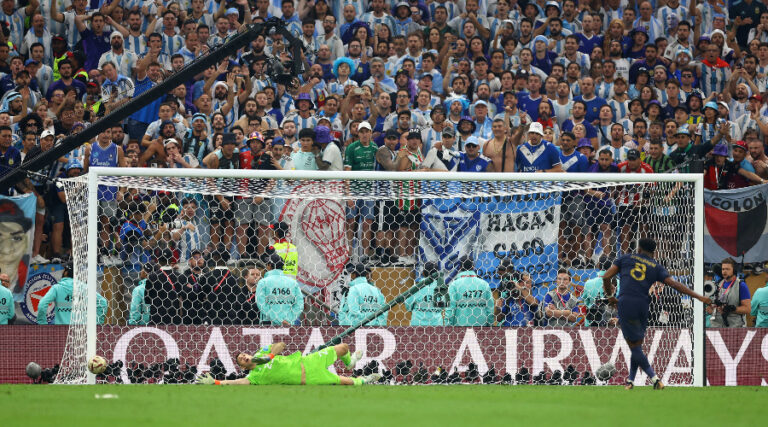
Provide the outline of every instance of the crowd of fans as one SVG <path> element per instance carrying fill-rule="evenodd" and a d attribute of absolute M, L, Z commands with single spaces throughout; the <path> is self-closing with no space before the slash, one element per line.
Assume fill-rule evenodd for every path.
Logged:
<path fill-rule="evenodd" d="M 762 1 L 680 0 L 533 1 L 513 0 L 410 1 L 360 0 L 192 0 L 186 1 L 2 0 L 0 18 L 0 174 L 51 148 L 63 137 L 75 134 L 223 43 L 245 25 L 280 16 L 305 48 L 301 58 L 292 58 L 281 34 L 260 36 L 227 60 L 213 66 L 46 167 L 11 191 L 37 194 L 33 263 L 43 263 L 70 250 L 65 192 L 51 179 L 85 174 L 90 166 L 358 171 L 541 172 L 703 173 L 709 189 L 739 188 L 768 180 L 765 140 L 768 121 L 768 10 Z M 137 280 L 145 259 L 140 247 L 173 240 L 174 262 L 185 263 L 195 254 L 223 246 L 234 258 L 262 254 L 275 237 L 271 228 L 283 206 L 281 200 L 147 194 L 104 187 L 99 193 L 101 264 L 127 266 L 130 279 Z M 609 257 L 613 248 L 626 253 L 636 232 L 641 195 L 622 191 L 563 196 L 564 226 L 573 236 L 560 247 L 582 256 L 560 259 L 565 267 L 576 260 L 594 266 L 601 262 L 592 256 L 598 234 Z M 347 206 L 348 224 L 361 229 L 362 254 L 379 263 L 413 265 L 421 217 L 419 201 L 403 200 L 379 203 L 360 201 Z M 302 60 L 307 71 L 296 86 L 282 86 L 265 73 L 269 58 Z M 162 219 L 163 228 L 147 236 L 148 225 Z"/>

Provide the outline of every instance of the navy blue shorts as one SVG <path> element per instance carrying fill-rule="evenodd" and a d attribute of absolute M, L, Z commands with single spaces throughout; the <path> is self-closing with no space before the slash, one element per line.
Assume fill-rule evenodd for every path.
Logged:
<path fill-rule="evenodd" d="M 619 300 L 617 307 L 618 311 L 619 324 L 625 339 L 632 342 L 643 340 L 648 325 L 649 311 L 647 302 L 628 299 Z"/>

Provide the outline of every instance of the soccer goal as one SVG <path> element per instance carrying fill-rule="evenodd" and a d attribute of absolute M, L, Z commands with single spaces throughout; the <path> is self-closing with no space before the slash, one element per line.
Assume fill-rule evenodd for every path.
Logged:
<path fill-rule="evenodd" d="M 286 341 L 288 351 L 310 353 L 347 330 L 341 341 L 365 352 L 356 369 L 382 372 L 386 383 L 620 384 L 626 375 L 631 354 L 616 323 L 616 309 L 605 301 L 599 276 L 619 254 L 635 251 L 638 239 L 649 236 L 657 242 L 656 259 L 678 280 L 701 294 L 703 286 L 703 182 L 699 174 L 500 174 L 417 172 L 342 172 L 118 168 L 92 168 L 86 176 L 64 181 L 72 230 L 75 286 L 72 318 L 57 383 L 186 383 L 205 370 L 222 379 L 242 376 L 235 356 L 277 341 Z M 705 385 L 703 306 L 659 284 L 651 288 L 650 320 L 643 351 L 667 385 Z M 87 359 L 98 354 L 106 358 L 110 367 L 98 378 L 87 371 Z M 614 364 L 614 376 L 596 373 L 603 364 Z M 370 315 L 389 303 L 388 309 L 373 319 Z M 401 298 L 417 282 L 416 293 Z M 635 383 L 641 386 L 646 378 L 640 373 Z"/>

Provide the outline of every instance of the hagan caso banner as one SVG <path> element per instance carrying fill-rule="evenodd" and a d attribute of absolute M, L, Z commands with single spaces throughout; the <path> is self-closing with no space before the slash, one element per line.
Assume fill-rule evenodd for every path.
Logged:
<path fill-rule="evenodd" d="M 421 362 L 431 373 L 437 367 L 460 372 L 466 371 L 469 363 L 475 363 L 481 375 L 493 367 L 500 376 L 508 372 L 514 375 L 523 366 L 532 372 L 563 370 L 572 364 L 580 373 L 593 372 L 603 363 L 614 362 L 618 371 L 609 384 L 621 384 L 627 373 L 630 353 L 619 328 L 565 328 L 561 329 L 529 328 L 390 327 L 386 328 L 361 328 L 343 340 L 357 350 L 363 350 L 365 356 L 358 368 L 375 359 L 383 369 L 393 369 L 400 361 L 411 360 L 417 367 Z M 97 326 L 97 353 L 111 361 L 123 360 L 127 367 L 133 361 L 149 364 L 176 357 L 202 371 L 209 370 L 209 360 L 217 356 L 229 372 L 235 369 L 235 357 L 239 351 L 249 351 L 283 340 L 287 345 L 286 354 L 296 351 L 307 353 L 342 331 L 343 327 L 289 327 L 228 326 L 220 327 L 192 326 L 142 327 Z M 732 328 L 728 329 L 706 329 L 706 370 L 708 385 L 768 385 L 768 328 Z M 0 365 L 0 383 L 30 381 L 23 372 L 27 362 L 35 361 L 45 368 L 60 363 L 67 337 L 68 326 L 35 326 L 0 326 L 0 346 L 3 350 L 3 361 Z M 644 346 L 648 359 L 667 384 L 691 384 L 692 342 L 689 330 L 650 328 Z M 123 370 L 123 380 L 128 381 L 127 372 Z M 639 372 L 638 381 L 646 378 Z"/>
<path fill-rule="evenodd" d="M 428 261 L 438 261 L 442 271 L 450 271 L 449 279 L 458 272 L 458 260 L 464 255 L 471 254 L 476 261 L 476 271 L 495 288 L 499 279 L 493 277 L 500 258 L 508 257 L 512 260 L 516 270 L 530 273 L 534 283 L 551 282 L 555 280 L 558 266 L 558 230 L 560 219 L 560 194 L 543 193 L 521 196 L 455 199 L 423 201 L 421 231 L 419 246 L 421 265 Z"/>
<path fill-rule="evenodd" d="M 768 207 L 765 202 L 768 198 L 768 185 L 762 185 L 730 190 L 704 191 L 705 207 L 705 218 L 704 261 L 708 263 L 720 263 L 724 258 L 731 257 L 740 262 L 743 254 L 743 263 L 765 262 L 768 258 Z"/>

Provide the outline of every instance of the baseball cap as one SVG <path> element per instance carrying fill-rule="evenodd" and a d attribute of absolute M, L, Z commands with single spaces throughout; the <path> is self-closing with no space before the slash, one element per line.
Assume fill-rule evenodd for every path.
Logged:
<path fill-rule="evenodd" d="M 284 146 L 285 144 L 285 140 L 281 137 L 278 136 L 273 139 L 271 143 L 272 146 Z"/>
<path fill-rule="evenodd" d="M 65 37 L 60 34 L 54 34 L 51 39 L 53 42 L 53 40 L 66 41 Z"/>
<path fill-rule="evenodd" d="M 561 9 L 560 4 L 556 1 L 550 0 L 545 3 L 545 9 L 549 7 L 554 7 L 558 9 L 559 10 Z"/>
<path fill-rule="evenodd" d="M 465 147 L 467 145 L 472 145 L 479 146 L 479 142 L 477 137 L 473 136 L 471 136 L 465 140 L 464 143 Z"/>
<path fill-rule="evenodd" d="M 166 147 L 171 144 L 174 144 L 178 146 L 179 144 L 177 140 L 173 138 L 168 138 L 163 141 L 163 146 Z"/>
<path fill-rule="evenodd" d="M 195 113 L 192 117 L 192 122 L 193 122 L 197 120 L 202 120 L 205 122 L 207 122 L 207 117 L 205 114 L 201 113 Z"/>
<path fill-rule="evenodd" d="M 446 126 L 442 131 L 442 135 L 444 136 L 448 136 L 452 137 L 455 136 L 455 132 L 453 128 L 453 126 Z"/>
<path fill-rule="evenodd" d="M 717 111 L 718 109 L 716 102 L 712 101 L 710 101 L 705 104 L 703 109 L 709 108 L 713 109 Z"/>
<path fill-rule="evenodd" d="M 749 100 L 750 100 L 754 99 L 762 104 L 763 100 L 762 96 L 758 94 L 755 94 L 751 96 L 750 95 Z"/>
<path fill-rule="evenodd" d="M 34 59 L 30 58 L 25 61 L 24 65 L 27 66 L 31 64 L 39 64 L 39 61 L 38 61 Z"/>
<path fill-rule="evenodd" d="M 740 140 L 735 142 L 734 141 L 732 148 L 739 148 L 745 151 L 747 151 L 748 150 L 746 142 L 742 140 Z"/>
<path fill-rule="evenodd" d="M 40 137 L 41 139 L 51 136 L 55 137 L 55 133 L 53 131 L 49 130 L 44 130 L 41 135 Z"/>
<path fill-rule="evenodd" d="M 516 74 L 515 78 L 528 78 L 530 74 L 529 73 L 528 71 L 524 70 L 519 70 Z"/>
<path fill-rule="evenodd" d="M 719 101 L 717 104 L 720 106 L 723 106 L 726 110 L 730 111 L 730 109 L 727 103 L 723 101 Z"/>
<path fill-rule="evenodd" d="M 398 139 L 400 138 L 400 134 L 394 129 L 388 129 L 385 134 L 385 138 L 393 138 Z"/>
<path fill-rule="evenodd" d="M 690 133 L 687 127 L 685 126 L 681 126 L 676 130 L 675 135 L 679 135 L 681 134 L 690 136 Z"/>
<path fill-rule="evenodd" d="M 481 100 L 477 100 L 474 105 L 475 107 L 480 106 L 485 106 L 487 109 L 488 105 L 485 101 Z"/>
<path fill-rule="evenodd" d="M 640 152 L 636 149 L 632 149 L 627 152 L 627 159 L 630 160 L 636 160 L 640 158 Z"/>
<path fill-rule="evenodd" d="M 537 122 L 532 122 L 528 130 L 528 133 L 536 133 L 542 136 L 544 136 L 542 123 Z"/>
<path fill-rule="evenodd" d="M 362 129 L 365 129 L 372 130 L 370 123 L 366 122 L 368 121 L 364 121 L 358 124 L 358 131 Z"/>
<path fill-rule="evenodd" d="M 713 152 L 713 154 L 719 156 L 723 156 L 727 157 L 728 155 L 728 148 L 726 144 L 718 144 L 714 147 Z"/>
<path fill-rule="evenodd" d="M 234 14 L 239 16 L 239 12 L 237 8 L 231 7 L 227 9 L 225 14 L 227 15 Z"/>
<path fill-rule="evenodd" d="M 416 139 L 421 140 L 421 134 L 418 130 L 414 129 L 411 129 L 408 134 L 407 139 Z"/>

